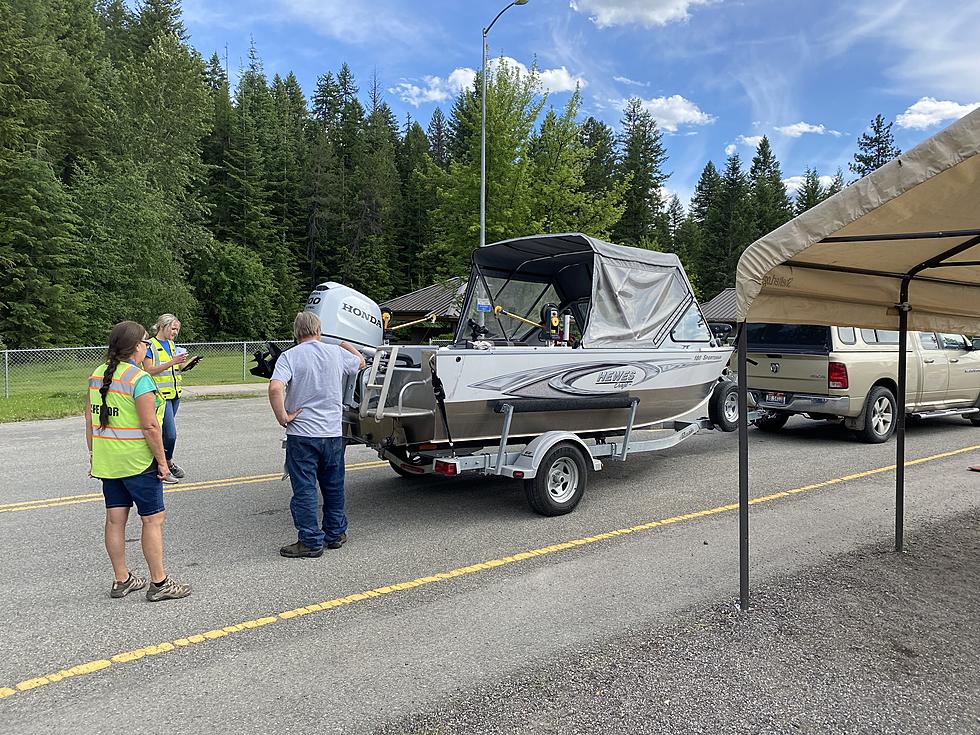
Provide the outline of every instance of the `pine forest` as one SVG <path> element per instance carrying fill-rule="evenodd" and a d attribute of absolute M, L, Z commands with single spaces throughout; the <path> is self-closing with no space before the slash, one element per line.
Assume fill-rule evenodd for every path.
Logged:
<path fill-rule="evenodd" d="M 435 109 L 429 120 L 397 119 L 385 100 L 382 79 L 357 79 L 344 62 L 321 73 L 314 89 L 304 91 L 293 74 L 268 76 L 255 46 L 241 68 L 231 70 L 217 53 L 206 60 L 190 45 L 176 0 L 145 0 L 135 9 L 119 0 L 4 0 L 0 5 L 0 342 L 8 348 L 103 344 L 112 323 L 128 318 L 150 325 L 164 311 L 181 315 L 184 339 L 251 339 L 283 336 L 312 285 L 329 279 L 345 283 L 380 301 L 468 271 L 470 254 L 479 241 L 480 78 L 445 110 Z M 750 162 L 734 154 L 718 165 L 706 162 L 689 206 L 661 193 L 670 187 L 668 140 L 638 98 L 628 101 L 616 128 L 583 113 L 577 92 L 560 109 L 551 105 L 534 70 L 524 74 L 499 60 L 487 80 L 487 242 L 536 233 L 579 231 L 620 244 L 677 252 L 704 301 L 733 284 L 738 256 L 749 243 L 846 186 L 842 170 L 828 187 L 812 168 L 792 198 L 768 140 L 763 137 Z M 851 171 L 861 177 L 897 155 L 889 126 L 879 115 L 859 141 Z"/>

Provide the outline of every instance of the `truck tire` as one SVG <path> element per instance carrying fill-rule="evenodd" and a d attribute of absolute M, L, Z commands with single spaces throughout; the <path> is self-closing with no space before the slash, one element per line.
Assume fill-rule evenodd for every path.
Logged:
<path fill-rule="evenodd" d="M 897 405 L 895 397 L 887 387 L 877 386 L 870 391 L 865 405 L 864 426 L 855 432 L 860 441 L 873 444 L 882 443 L 888 440 L 894 431 L 897 423 Z"/>
<path fill-rule="evenodd" d="M 524 481 L 525 494 L 530 507 L 538 514 L 546 516 L 557 516 L 569 513 L 578 505 L 587 486 L 587 465 L 581 450 L 575 446 L 566 442 L 560 442 L 550 449 L 545 455 L 539 467 L 535 477 Z"/>
<path fill-rule="evenodd" d="M 716 383 L 708 405 L 709 418 L 716 427 L 725 432 L 731 432 L 736 430 L 738 426 L 738 393 L 737 384 L 727 380 Z"/>
<path fill-rule="evenodd" d="M 786 413 L 768 413 L 755 421 L 754 424 L 759 430 L 766 432 L 773 433 L 777 432 L 783 428 L 789 419 L 790 415 Z"/>

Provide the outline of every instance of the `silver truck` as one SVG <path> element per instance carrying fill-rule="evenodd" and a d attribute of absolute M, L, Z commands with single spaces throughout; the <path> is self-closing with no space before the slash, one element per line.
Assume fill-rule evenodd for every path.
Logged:
<path fill-rule="evenodd" d="M 763 431 L 779 431 L 792 415 L 804 415 L 811 419 L 840 421 L 863 441 L 877 444 L 888 440 L 896 427 L 896 415 L 898 331 L 805 325 L 749 324 L 747 337 L 749 349 L 747 379 L 750 405 L 766 412 L 754 424 Z M 907 412 L 914 417 L 961 415 L 980 427 L 980 339 L 957 334 L 910 332 L 908 342 Z"/>

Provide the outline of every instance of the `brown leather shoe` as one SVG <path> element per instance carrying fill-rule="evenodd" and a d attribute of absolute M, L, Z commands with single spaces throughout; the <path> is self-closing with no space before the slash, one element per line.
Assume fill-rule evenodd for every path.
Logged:
<path fill-rule="evenodd" d="M 287 558 L 315 558 L 320 557 L 323 553 L 323 547 L 314 549 L 306 546 L 303 542 L 298 541 L 294 543 L 280 548 L 280 555 Z"/>

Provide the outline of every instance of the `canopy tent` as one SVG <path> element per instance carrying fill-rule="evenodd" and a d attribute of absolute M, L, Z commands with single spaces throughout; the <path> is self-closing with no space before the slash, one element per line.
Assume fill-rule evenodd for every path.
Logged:
<path fill-rule="evenodd" d="M 822 324 L 898 330 L 900 334 L 896 434 L 896 550 L 903 550 L 906 360 L 908 329 L 980 335 L 980 110 L 976 110 L 876 171 L 748 246 L 738 262 L 736 287 L 739 329 L 738 347 L 739 411 L 740 597 L 743 610 L 748 600 L 748 461 L 746 367 L 746 322 Z"/>

